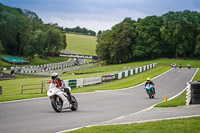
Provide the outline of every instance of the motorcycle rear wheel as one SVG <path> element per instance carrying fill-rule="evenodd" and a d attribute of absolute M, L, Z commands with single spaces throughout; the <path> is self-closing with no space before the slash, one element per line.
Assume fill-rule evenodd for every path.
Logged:
<path fill-rule="evenodd" d="M 62 99 L 58 96 L 56 96 L 51 99 L 51 104 L 53 108 L 56 112 L 61 112 L 62 110 L 63 103 Z"/>

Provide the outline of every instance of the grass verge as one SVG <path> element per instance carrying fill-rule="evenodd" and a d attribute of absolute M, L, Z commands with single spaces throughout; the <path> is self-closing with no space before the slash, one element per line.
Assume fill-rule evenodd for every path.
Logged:
<path fill-rule="evenodd" d="M 170 120 L 164 120 L 151 122 L 141 123 L 127 124 L 119 125 L 101 126 L 96 126 L 87 128 L 83 128 L 78 130 L 67 132 L 68 133 L 171 133 L 169 132 L 177 133 L 199 133 L 200 131 L 200 127 L 198 123 L 200 123 L 200 117 L 195 117 L 191 118 L 178 119 Z"/>
<path fill-rule="evenodd" d="M 72 89 L 73 94 L 74 93 L 81 92 L 91 92 L 97 90 L 112 90 L 126 88 L 139 84 L 145 81 L 147 77 L 153 78 L 154 77 L 170 69 L 168 68 L 170 67 L 165 67 L 158 65 L 157 67 L 147 71 L 134 75 L 127 77 L 123 79 L 113 81 L 105 83 L 99 84 L 100 85 L 89 86 L 81 88 L 78 88 Z"/>
<path fill-rule="evenodd" d="M 154 106 L 155 107 L 173 107 L 182 106 L 186 104 L 186 90 L 185 92 L 176 98 L 169 101 L 160 103 Z"/>

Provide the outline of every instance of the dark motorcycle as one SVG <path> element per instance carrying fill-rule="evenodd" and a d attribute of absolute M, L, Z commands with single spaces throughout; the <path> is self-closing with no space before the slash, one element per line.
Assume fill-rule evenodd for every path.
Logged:
<path fill-rule="evenodd" d="M 152 89 L 154 89 L 152 85 L 151 84 L 147 84 L 145 87 L 146 91 L 149 96 L 150 100 L 152 98 L 154 98 L 154 90 Z"/>

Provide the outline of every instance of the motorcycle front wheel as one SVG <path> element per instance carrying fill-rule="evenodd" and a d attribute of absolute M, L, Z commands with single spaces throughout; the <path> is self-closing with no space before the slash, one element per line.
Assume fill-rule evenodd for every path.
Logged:
<path fill-rule="evenodd" d="M 149 96 L 150 99 L 155 97 L 154 96 L 154 95 L 152 90 L 148 90 L 147 92 Z"/>
<path fill-rule="evenodd" d="M 154 98 L 154 92 L 155 91 L 151 90 L 151 98 Z"/>
<path fill-rule="evenodd" d="M 62 110 L 63 103 L 62 99 L 58 96 L 54 96 L 51 100 L 51 104 L 53 108 L 56 112 L 61 112 Z"/>
<path fill-rule="evenodd" d="M 72 104 L 71 110 L 73 111 L 76 111 L 78 108 L 78 103 L 74 96 L 72 96 L 72 100 L 75 102 L 73 103 Z"/>

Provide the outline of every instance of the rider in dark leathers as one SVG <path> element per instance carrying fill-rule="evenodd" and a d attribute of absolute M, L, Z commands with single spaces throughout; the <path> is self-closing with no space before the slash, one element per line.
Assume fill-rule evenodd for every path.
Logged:
<path fill-rule="evenodd" d="M 144 90 L 147 84 L 151 84 L 153 87 L 153 91 L 155 95 L 155 84 L 153 83 L 154 82 L 149 79 L 151 78 L 147 78 L 144 88 Z"/>

